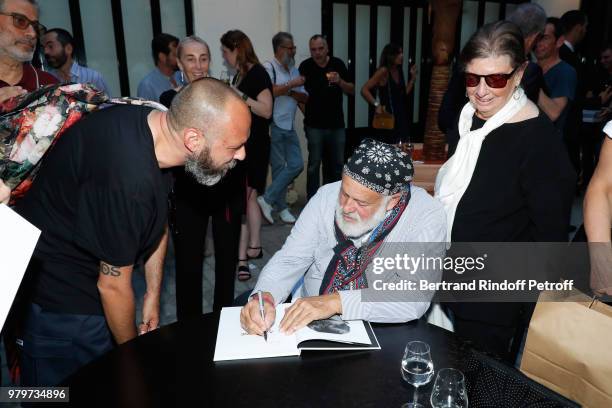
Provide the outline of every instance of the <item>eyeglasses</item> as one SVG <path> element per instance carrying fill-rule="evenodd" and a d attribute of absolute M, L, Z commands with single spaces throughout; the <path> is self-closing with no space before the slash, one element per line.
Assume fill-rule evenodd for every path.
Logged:
<path fill-rule="evenodd" d="M 1 15 L 9 16 L 12 17 L 13 26 L 22 30 L 26 30 L 30 24 L 39 37 L 46 33 L 46 28 L 41 24 L 37 21 L 31 20 L 27 17 L 21 14 L 17 13 L 8 13 L 0 12 Z"/>
<path fill-rule="evenodd" d="M 286 46 L 281 45 L 281 46 L 278 47 L 282 48 L 292 51 L 294 51 L 298 48 L 295 46 L 290 46 L 292 47 Z"/>
<path fill-rule="evenodd" d="M 480 82 L 481 78 L 484 78 L 487 85 L 492 88 L 504 88 L 507 84 L 508 78 L 509 80 L 519 67 L 518 66 L 509 73 L 507 74 L 499 74 L 479 75 L 471 73 L 465 72 L 465 87 L 476 87 Z"/>

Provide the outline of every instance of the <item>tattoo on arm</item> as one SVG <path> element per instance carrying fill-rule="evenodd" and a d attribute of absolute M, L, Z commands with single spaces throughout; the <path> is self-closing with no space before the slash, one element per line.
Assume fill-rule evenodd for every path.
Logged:
<path fill-rule="evenodd" d="M 101 267 L 100 272 L 105 275 L 108 275 L 113 277 L 117 277 L 121 275 L 120 268 L 115 266 L 110 265 L 104 262 L 101 262 Z"/>

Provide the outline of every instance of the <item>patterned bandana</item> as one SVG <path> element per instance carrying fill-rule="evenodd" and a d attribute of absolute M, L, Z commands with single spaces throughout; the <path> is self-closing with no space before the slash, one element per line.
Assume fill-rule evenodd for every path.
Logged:
<path fill-rule="evenodd" d="M 406 188 L 411 180 L 414 172 L 412 162 L 409 155 L 396 146 L 372 140 L 373 139 L 365 139 L 358 147 L 344 166 L 343 172 L 359 183 L 376 192 L 387 196 L 395 194 Z"/>
<path fill-rule="evenodd" d="M 368 284 L 366 276 L 364 272 L 373 256 L 389 233 L 398 222 L 410 199 L 410 192 L 409 188 L 403 191 L 397 204 L 393 207 L 385 218 L 372 232 L 368 241 L 359 248 L 355 247 L 353 241 L 344 235 L 334 220 L 334 225 L 337 244 L 333 249 L 335 253 L 328 266 L 322 281 L 319 294 L 330 294 L 342 290 L 353 290 L 367 288 Z"/>

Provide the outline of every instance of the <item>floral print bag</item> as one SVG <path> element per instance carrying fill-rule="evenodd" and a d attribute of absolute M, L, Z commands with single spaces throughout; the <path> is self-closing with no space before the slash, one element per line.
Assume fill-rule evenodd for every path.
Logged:
<path fill-rule="evenodd" d="M 137 104 L 151 106 L 157 109 L 166 110 L 164 106 L 154 102 L 128 98 L 109 98 L 106 94 L 89 84 L 74 84 L 60 85 L 56 84 L 46 86 L 27 94 L 10 99 L 0 104 L 0 179 L 12 190 L 11 203 L 23 196 L 30 187 L 40 167 L 41 160 L 46 153 L 66 130 L 85 115 L 102 107 L 106 104 Z"/>

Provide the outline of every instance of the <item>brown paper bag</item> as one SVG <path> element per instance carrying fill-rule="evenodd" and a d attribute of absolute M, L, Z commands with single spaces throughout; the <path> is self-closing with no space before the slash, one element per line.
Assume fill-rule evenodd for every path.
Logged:
<path fill-rule="evenodd" d="M 554 291 L 541 293 L 530 324 L 520 368 L 525 374 L 549 388 L 586 407 L 595 408 L 612 407 L 612 308 L 576 290 L 561 295 Z"/>

